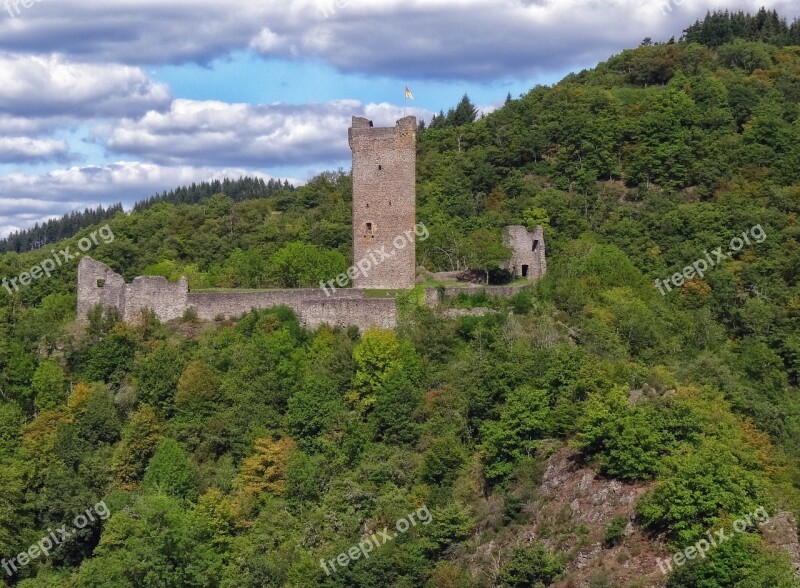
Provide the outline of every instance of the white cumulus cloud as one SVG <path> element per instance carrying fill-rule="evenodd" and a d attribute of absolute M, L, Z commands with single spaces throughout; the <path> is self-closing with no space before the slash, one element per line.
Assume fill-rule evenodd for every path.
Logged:
<path fill-rule="evenodd" d="M 0 162 L 26 162 L 56 160 L 63 160 L 68 154 L 68 146 L 65 141 L 52 139 L 34 139 L 27 137 L 0 137 Z"/>
<path fill-rule="evenodd" d="M 172 99 L 167 85 L 152 82 L 140 68 L 125 65 L 89 63 L 74 61 L 58 54 L 43 56 L 39 55 L 2 53 L 0 57 L 0 109 L 5 117 L 27 118 L 64 116 L 73 117 L 131 116 L 167 106 Z"/>
<path fill-rule="evenodd" d="M 189 163 L 196 165 L 251 165 L 261 167 L 286 164 L 297 165 L 340 162 L 350 156 L 347 133 L 353 115 L 367 116 L 378 126 L 394 125 L 403 115 L 403 109 L 386 103 L 364 105 L 355 100 L 341 100 L 318 104 L 291 105 L 285 104 L 257 105 L 178 99 L 167 112 L 150 112 L 138 119 L 124 119 L 113 128 L 100 129 L 97 134 L 101 138 L 105 135 L 105 145 L 110 151 L 132 155 L 167 165 Z M 432 113 L 411 107 L 407 112 L 430 120 Z"/>

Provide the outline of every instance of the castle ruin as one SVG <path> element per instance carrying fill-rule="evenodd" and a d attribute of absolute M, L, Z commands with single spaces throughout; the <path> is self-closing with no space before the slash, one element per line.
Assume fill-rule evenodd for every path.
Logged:
<path fill-rule="evenodd" d="M 504 227 L 504 245 L 512 250 L 512 258 L 502 266 L 518 277 L 535 280 L 544 276 L 546 272 L 546 259 L 544 235 L 542 226 L 536 226 L 533 232 L 529 232 L 526 227 L 519 225 L 512 225 Z"/>
<path fill-rule="evenodd" d="M 357 275 L 352 282 L 355 288 L 409 289 L 414 287 L 416 263 L 414 240 L 410 238 L 410 246 L 396 247 L 393 241 L 413 232 L 416 219 L 416 117 L 410 116 L 399 120 L 394 128 L 374 128 L 370 120 L 354 116 L 349 133 L 349 142 L 353 155 L 352 171 L 353 187 L 353 251 L 354 263 L 367 258 L 379 251 L 386 251 L 388 256 L 365 276 Z"/>
<path fill-rule="evenodd" d="M 366 274 L 354 273 L 352 288 L 335 289 L 331 292 L 320 289 L 202 291 L 190 292 L 186 277 L 173 284 L 163 277 L 141 276 L 128 283 L 108 266 L 87 256 L 81 259 L 78 270 L 78 321 L 85 324 L 89 312 L 98 305 L 106 309 L 116 309 L 124 321 L 131 323 L 141 320 L 143 310 L 150 309 L 162 322 L 178 319 L 190 313 L 202 320 L 237 318 L 253 310 L 285 305 L 294 310 L 302 324 L 313 330 L 323 324 L 342 327 L 355 326 L 363 330 L 373 327 L 392 329 L 397 325 L 397 305 L 394 298 L 366 298 L 366 289 L 404 290 L 414 288 L 416 268 L 415 235 L 416 211 L 416 117 L 408 116 L 399 120 L 394 127 L 376 128 L 369 119 L 354 116 L 348 136 L 353 158 L 353 245 L 354 265 L 365 259 L 379 259 Z M 544 239 L 540 226 L 531 234 L 522 226 L 512 226 L 505 229 L 505 243 L 515 252 L 507 267 L 518 275 L 532 280 L 544 275 L 546 269 Z M 430 305 L 438 305 L 440 292 L 435 288 L 428 288 L 426 299 Z M 519 288 L 498 288 L 494 293 L 499 296 L 512 296 Z M 403 238 L 404 247 L 396 245 Z"/>

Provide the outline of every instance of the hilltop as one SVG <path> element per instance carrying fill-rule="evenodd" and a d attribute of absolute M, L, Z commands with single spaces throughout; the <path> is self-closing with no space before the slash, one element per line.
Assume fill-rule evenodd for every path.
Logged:
<path fill-rule="evenodd" d="M 549 87 L 537 87 L 479 120 L 469 99 L 421 127 L 418 134 L 418 218 L 431 233 L 417 248 L 417 264 L 432 272 L 490 267 L 503 225 L 543 225 L 548 242 L 548 275 L 509 302 L 465 297 L 452 301 L 456 308 L 487 306 L 496 312 L 450 319 L 422 305 L 416 289 L 398 301 L 403 316 L 398 331 L 304 330 L 286 308 L 252 313 L 236 321 L 197 322 L 191 315 L 164 325 L 151 319 L 133 327 L 112 314 L 95 313 L 86 332 L 75 331 L 75 262 L 13 294 L 0 288 L 0 557 L 10 558 L 103 500 L 108 516 L 96 516 L 61 547 L 21 568 L 5 583 L 16 586 L 378 587 L 667 586 L 674 587 L 797 586 L 789 553 L 798 553 L 795 516 L 800 514 L 800 405 L 797 388 L 800 363 L 800 55 L 795 24 L 782 27 L 771 16 L 710 15 L 677 42 L 645 43 Z M 189 202 L 164 199 L 82 228 L 51 248 L 61 250 L 107 225 L 114 237 L 90 252 L 129 280 L 138 275 L 187 276 L 192 288 L 312 287 L 345 269 L 351 258 L 351 177 L 343 171 L 322 174 L 299 188 L 276 184 L 264 198 L 204 193 Z M 732 537 L 662 575 L 658 564 L 721 529 Z M 0 277 L 16 275 L 42 260 L 42 251 L 0 254 Z M 388 527 L 395 537 L 327 573 L 336 557 Z M 718 38 L 706 34 L 721 22 L 740 23 Z M 749 516 L 745 532 L 730 531 Z"/>

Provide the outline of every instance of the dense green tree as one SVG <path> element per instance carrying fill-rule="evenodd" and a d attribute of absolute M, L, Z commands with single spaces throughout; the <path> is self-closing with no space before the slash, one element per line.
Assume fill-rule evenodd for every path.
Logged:
<path fill-rule="evenodd" d="M 20 435 L 24 421 L 24 415 L 21 407 L 14 401 L 8 402 L 0 403 L 0 461 L 13 455 L 19 446 L 20 442 Z"/>
<path fill-rule="evenodd" d="M 65 371 L 54 361 L 48 360 L 40 363 L 35 372 L 32 379 L 31 385 L 34 395 L 34 402 L 38 410 L 50 410 L 66 402 L 67 398 Z"/>
<path fill-rule="evenodd" d="M 159 344 L 149 353 L 138 358 L 132 371 L 135 387 L 139 400 L 152 406 L 165 414 L 169 414 L 172 409 L 177 388 L 178 382 L 185 368 L 185 359 L 179 350 L 174 346 L 167 344 Z"/>
<path fill-rule="evenodd" d="M 269 260 L 269 272 L 276 284 L 282 287 L 293 288 L 303 287 L 307 288 L 319 286 L 320 282 L 328 282 L 346 271 L 347 265 L 344 256 L 336 251 L 323 251 L 312 245 L 297 243 L 293 243 L 286 246 L 272 255 Z"/>
<path fill-rule="evenodd" d="M 102 443 L 115 443 L 119 438 L 121 427 L 120 419 L 112 395 L 104 384 L 93 384 L 89 386 L 75 386 L 69 400 L 68 407 L 69 411 L 73 417 L 76 434 L 90 444 L 95 445 Z"/>
<path fill-rule="evenodd" d="M 138 588 L 144 586 L 185 586 L 208 588 L 219 586 L 227 556 L 213 541 L 217 527 L 207 513 L 197 508 L 189 507 L 174 496 L 160 495 L 146 496 L 129 508 L 115 513 L 109 520 L 94 558 L 85 562 L 76 577 L 76 585 L 86 587 L 117 586 L 123 588 Z"/>
<path fill-rule="evenodd" d="M 116 480 L 121 487 L 129 488 L 141 480 L 149 463 L 159 444 L 161 429 L 155 410 L 147 405 L 143 405 L 131 418 L 125 426 L 122 432 L 121 442 L 115 449 L 113 460 L 113 468 Z"/>
<path fill-rule="evenodd" d="M 665 467 L 669 472 L 647 496 L 639 502 L 637 509 L 645 526 L 653 530 L 668 530 L 672 539 L 679 545 L 687 545 L 696 541 L 717 522 L 721 512 L 736 517 L 752 512 L 766 503 L 765 483 L 754 464 L 742 463 L 741 456 L 718 441 L 705 440 L 697 450 L 687 449 L 665 459 Z"/>
<path fill-rule="evenodd" d="M 485 457 L 485 476 L 491 480 L 500 480 L 511 473 L 515 464 L 524 457 L 532 454 L 536 446 L 536 441 L 545 437 L 549 431 L 549 424 L 548 420 L 550 399 L 548 393 L 544 390 L 521 386 L 510 393 L 502 410 L 500 420 L 496 422 L 488 422 L 485 426 L 482 436 L 484 440 L 482 446 Z"/>
<path fill-rule="evenodd" d="M 395 366 L 387 372 L 376 394 L 374 408 L 372 415 L 376 428 L 377 439 L 392 443 L 410 443 L 416 441 L 419 431 L 418 419 L 423 399 L 422 391 L 409 377 L 400 366 Z"/>
<path fill-rule="evenodd" d="M 790 564 L 785 554 L 779 554 L 768 549 L 760 537 L 751 533 L 741 534 L 735 533 L 730 538 L 709 552 L 707 557 L 690 562 L 683 567 L 676 567 L 675 572 L 670 576 L 667 584 L 668 588 L 720 588 L 732 586 L 739 588 L 755 588 L 759 586 L 768 586 L 776 588 L 790 588 L 797 585 Z"/>
<path fill-rule="evenodd" d="M 529 547 L 517 546 L 513 551 L 509 562 L 502 570 L 498 579 L 498 588 L 520 588 L 527 587 L 548 586 L 561 574 L 563 567 L 557 558 L 546 551 L 544 547 L 540 545 Z"/>
<path fill-rule="evenodd" d="M 126 373 L 132 367 L 137 345 L 135 340 L 127 328 L 119 328 L 110 334 L 88 350 L 81 374 L 86 381 L 118 384 Z"/>
<path fill-rule="evenodd" d="M 511 250 L 503 244 L 502 239 L 498 232 L 490 231 L 486 229 L 479 229 L 466 236 L 464 244 L 464 253 L 468 267 L 483 270 L 488 284 L 488 278 L 489 270 L 496 267 L 511 258 Z"/>
<path fill-rule="evenodd" d="M 159 443 L 147 466 L 143 481 L 144 487 L 152 492 L 156 492 L 172 496 L 191 500 L 197 498 L 196 475 L 196 470 L 183 449 L 177 441 L 173 439 L 166 438 Z"/>

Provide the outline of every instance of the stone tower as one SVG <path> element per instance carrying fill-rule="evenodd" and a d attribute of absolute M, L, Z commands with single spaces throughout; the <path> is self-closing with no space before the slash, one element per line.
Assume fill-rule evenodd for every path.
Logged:
<path fill-rule="evenodd" d="M 503 266 L 519 277 L 535 280 L 545 275 L 547 267 L 544 235 L 542 226 L 536 226 L 533 232 L 529 232 L 526 227 L 519 225 L 512 225 L 504 227 L 504 244 L 512 250 L 512 259 Z"/>
<path fill-rule="evenodd" d="M 358 265 L 360 261 L 370 259 L 371 266 L 365 277 L 360 271 L 352 281 L 355 288 L 406 289 L 414 287 L 416 262 L 415 255 L 414 228 L 416 220 L 415 162 L 416 158 L 416 117 L 408 116 L 398 121 L 395 127 L 375 128 L 369 119 L 354 116 L 349 133 L 349 142 L 353 155 L 352 173 L 353 185 L 353 243 L 354 265 Z"/>

